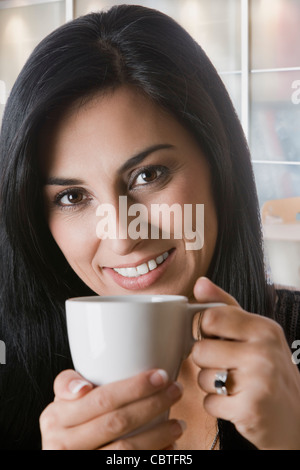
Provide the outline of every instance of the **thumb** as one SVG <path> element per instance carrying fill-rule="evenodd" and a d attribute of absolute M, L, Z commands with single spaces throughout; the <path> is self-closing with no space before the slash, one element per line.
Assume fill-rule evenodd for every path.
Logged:
<path fill-rule="evenodd" d="M 54 382 L 54 387 L 55 401 L 62 400 L 72 400 L 80 398 L 93 389 L 93 385 L 82 377 L 80 374 L 73 370 L 65 370 L 59 374 L 56 378 Z"/>
<path fill-rule="evenodd" d="M 200 277 L 196 282 L 194 288 L 194 295 L 196 300 L 202 303 L 217 302 L 222 302 L 228 305 L 235 306 L 239 306 L 238 302 L 229 294 L 215 284 L 206 277 Z"/>

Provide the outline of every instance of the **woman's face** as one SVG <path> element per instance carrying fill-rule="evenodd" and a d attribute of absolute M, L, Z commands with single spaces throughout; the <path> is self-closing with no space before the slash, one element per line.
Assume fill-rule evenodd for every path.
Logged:
<path fill-rule="evenodd" d="M 42 167 L 46 181 L 44 190 L 49 228 L 59 247 L 70 265 L 80 278 L 98 295 L 122 295 L 138 293 L 179 294 L 192 298 L 194 283 L 199 276 L 206 274 L 214 252 L 217 234 L 217 221 L 211 189 L 211 181 L 209 169 L 203 154 L 192 136 L 178 121 L 136 90 L 128 87 L 122 87 L 113 92 L 97 96 L 81 106 L 74 106 L 59 119 L 44 129 L 41 141 L 41 152 Z M 192 206 L 193 230 L 203 231 L 196 219 L 196 204 L 204 204 L 204 242 L 202 249 L 188 249 L 184 226 L 184 204 Z M 182 211 L 182 236 L 175 235 L 175 217 L 170 216 L 172 209 Z M 150 217 L 158 207 L 166 210 L 161 218 Z M 135 208 L 143 209 L 136 213 Z"/>

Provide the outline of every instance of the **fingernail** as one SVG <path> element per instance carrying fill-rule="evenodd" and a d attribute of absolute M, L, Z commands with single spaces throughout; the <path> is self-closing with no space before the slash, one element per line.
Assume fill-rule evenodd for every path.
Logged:
<path fill-rule="evenodd" d="M 187 427 L 186 422 L 182 420 L 177 420 L 173 425 L 172 429 L 173 433 L 174 436 L 177 437 L 181 436 L 186 429 Z"/>
<path fill-rule="evenodd" d="M 159 369 L 152 374 L 149 379 L 151 384 L 156 387 L 161 386 L 166 384 L 169 379 L 168 376 L 167 372 L 165 370 Z"/>
<path fill-rule="evenodd" d="M 183 387 L 180 383 L 176 382 L 174 382 L 167 390 L 167 394 L 173 399 L 175 399 L 181 396 L 183 392 Z"/>
<path fill-rule="evenodd" d="M 70 382 L 69 386 L 69 390 L 74 394 L 78 393 L 83 387 L 87 386 L 91 386 L 91 384 L 89 382 L 78 379 L 79 380 L 74 380 Z"/>
<path fill-rule="evenodd" d="M 202 285 L 202 281 L 206 282 L 210 280 L 206 277 L 204 276 L 200 276 L 202 277 L 198 278 L 197 285 L 200 286 Z"/>

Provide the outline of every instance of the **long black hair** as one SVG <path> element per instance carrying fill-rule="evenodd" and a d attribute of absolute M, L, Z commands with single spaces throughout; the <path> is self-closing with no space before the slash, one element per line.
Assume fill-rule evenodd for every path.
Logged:
<path fill-rule="evenodd" d="M 194 134 L 206 156 L 211 170 L 214 197 L 217 211 L 219 230 L 215 253 L 207 276 L 237 299 L 245 310 L 268 314 L 269 295 L 265 277 L 258 203 L 248 147 L 239 121 L 222 81 L 204 52 L 185 30 L 169 17 L 155 10 L 137 6 L 120 5 L 103 12 L 88 14 L 62 26 L 45 38 L 35 49 L 19 75 L 9 97 L 3 119 L 0 146 L 1 171 L 0 182 L 1 219 L 0 254 L 1 269 L 0 288 L 0 339 L 6 342 L 7 364 L 1 368 L 0 385 L 0 441 L 5 447 L 39 447 L 38 417 L 42 410 L 53 399 L 52 384 L 55 376 L 64 368 L 72 366 L 67 341 L 63 301 L 70 296 L 87 295 L 91 293 L 71 269 L 51 236 L 43 211 L 42 179 L 37 161 L 38 135 L 45 121 L 80 98 L 88 97 L 102 90 L 113 89 L 126 84 L 134 86 L 171 113 Z"/>

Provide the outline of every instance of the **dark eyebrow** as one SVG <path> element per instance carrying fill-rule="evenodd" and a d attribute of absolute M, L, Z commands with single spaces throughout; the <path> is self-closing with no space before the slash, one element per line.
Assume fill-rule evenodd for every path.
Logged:
<path fill-rule="evenodd" d="M 134 166 L 140 163 L 150 154 L 163 149 L 171 149 L 175 148 L 173 145 L 169 144 L 157 144 L 159 145 L 154 145 L 149 147 L 143 151 L 132 157 L 125 162 L 117 171 L 119 175 L 127 171 Z"/>
<path fill-rule="evenodd" d="M 45 181 L 45 185 L 49 185 L 68 186 L 72 186 L 81 185 L 85 183 L 82 180 L 70 178 L 62 178 L 50 177 Z"/>

